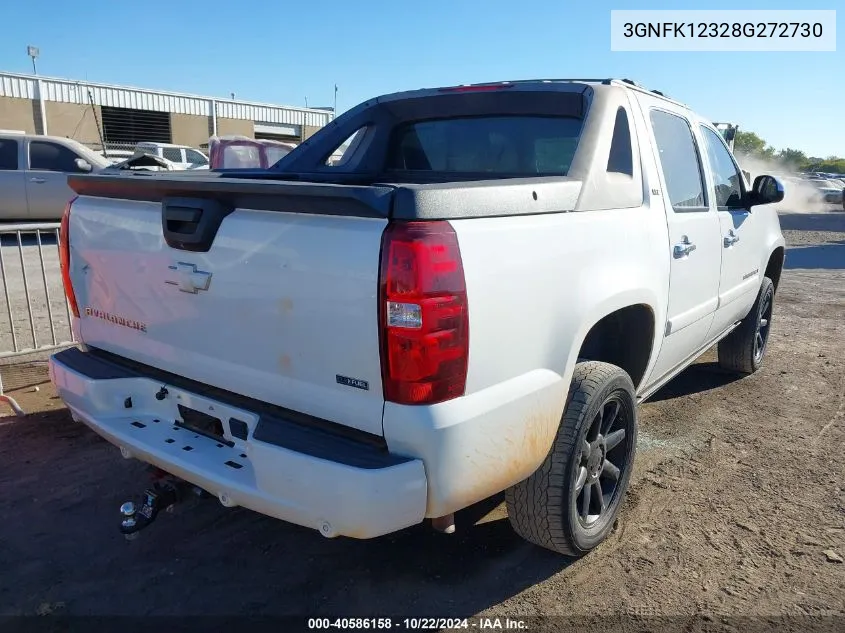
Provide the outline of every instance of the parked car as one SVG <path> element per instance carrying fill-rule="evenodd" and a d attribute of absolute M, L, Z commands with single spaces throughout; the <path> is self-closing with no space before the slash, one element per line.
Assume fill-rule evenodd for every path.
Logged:
<path fill-rule="evenodd" d="M 319 531 L 325 537 L 374 538 L 430 519 L 437 530 L 453 532 L 455 512 L 503 491 L 513 529 L 528 541 L 563 554 L 583 556 L 611 533 L 627 489 L 637 443 L 637 407 L 714 344 L 723 369 L 749 375 L 763 364 L 786 247 L 773 203 L 783 200 L 783 185 L 773 176 L 759 175 L 750 189 L 724 140 L 710 122 L 676 101 L 621 81 L 504 82 L 384 95 L 346 112 L 268 170 L 231 174 L 77 175 L 68 180 L 80 197 L 67 207 L 61 245 L 63 277 L 79 346 L 50 358 L 51 380 L 73 416 L 131 456 L 171 474 L 121 508 L 121 532 L 133 536 L 194 485 L 229 507 L 240 506 Z M 348 150 L 334 167 L 326 160 L 349 139 Z"/>
<path fill-rule="evenodd" d="M 843 192 L 842 188 L 832 181 L 825 179 L 809 181 L 816 189 L 815 194 L 811 196 L 811 201 L 817 203 L 840 205 L 843 201 Z"/>
<path fill-rule="evenodd" d="M 67 175 L 97 172 L 109 166 L 110 162 L 94 151 L 71 139 L 51 136 L 12 133 L 0 134 L 0 221 L 59 221 L 67 202 L 74 194 L 67 184 Z"/>
<path fill-rule="evenodd" d="M 102 150 L 97 152 L 113 164 L 116 164 L 124 161 L 136 155 L 136 152 L 131 150 Z"/>
<path fill-rule="evenodd" d="M 129 158 L 113 164 L 99 173 L 111 173 L 123 171 L 150 171 L 154 172 L 163 171 L 181 171 L 187 173 L 193 172 L 182 170 L 169 161 L 159 156 L 141 151 L 133 153 Z"/>
<path fill-rule="evenodd" d="M 135 150 L 140 150 L 163 158 L 174 164 L 177 169 L 208 169 L 209 163 L 208 157 L 198 150 L 188 146 L 162 143 L 144 142 L 136 143 Z"/>

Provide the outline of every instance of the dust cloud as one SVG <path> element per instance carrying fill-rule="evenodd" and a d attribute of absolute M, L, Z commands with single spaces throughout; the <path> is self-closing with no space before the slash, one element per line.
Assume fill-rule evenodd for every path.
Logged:
<path fill-rule="evenodd" d="M 736 159 L 742 169 L 750 173 L 750 184 L 758 175 L 771 175 L 777 177 L 785 187 L 785 196 L 783 201 L 774 207 L 778 212 L 801 213 L 816 213 L 829 211 L 832 205 L 814 200 L 818 194 L 817 188 L 813 185 L 799 180 L 794 176 L 795 172 L 786 167 L 781 163 L 744 155 L 737 155 Z"/>

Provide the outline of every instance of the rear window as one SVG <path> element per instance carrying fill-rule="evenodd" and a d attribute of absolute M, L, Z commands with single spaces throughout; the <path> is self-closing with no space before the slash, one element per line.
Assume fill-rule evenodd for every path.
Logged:
<path fill-rule="evenodd" d="M 267 159 L 267 165 L 270 166 L 276 163 L 289 153 L 292 149 L 284 147 L 275 147 L 269 146 L 265 148 Z"/>
<path fill-rule="evenodd" d="M 583 122 L 579 118 L 528 116 L 491 116 L 489 117 L 455 118 L 412 122 L 401 126 L 394 132 L 388 156 L 387 169 L 393 171 L 456 173 L 481 173 L 499 176 L 563 176 L 567 174 L 576 148 Z"/>
<path fill-rule="evenodd" d="M 258 147 L 251 145 L 229 145 L 224 148 L 222 163 L 222 167 L 227 169 L 248 168 L 259 168 L 261 163 L 260 151 Z"/>

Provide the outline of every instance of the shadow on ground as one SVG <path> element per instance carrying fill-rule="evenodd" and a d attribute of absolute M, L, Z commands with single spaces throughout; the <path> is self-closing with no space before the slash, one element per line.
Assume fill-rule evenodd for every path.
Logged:
<path fill-rule="evenodd" d="M 817 269 L 840 270 L 845 269 L 845 240 L 825 244 L 801 247 L 792 247 L 787 250 L 784 265 L 785 269 Z"/>
<path fill-rule="evenodd" d="M 117 450 L 63 412 L 32 415 L 23 421 L 0 425 L 0 515 L 6 518 L 0 525 L 0 569 L 14 570 L 14 574 L 0 574 L 0 613 L 31 613 L 45 603 L 63 603 L 64 614 L 259 614 L 263 615 L 333 613 L 345 616 L 430 615 L 471 616 L 550 578 L 568 565 L 570 560 L 527 544 L 514 534 L 505 517 L 474 524 L 502 500 L 494 499 L 459 513 L 456 534 L 444 536 L 423 525 L 370 541 L 322 538 L 317 532 L 283 523 L 242 509 L 227 510 L 211 499 L 192 509 L 162 516 L 135 541 L 127 543 L 118 532 L 118 507 L 129 496 L 140 494 L 149 481 L 141 463 L 121 460 Z"/>
<path fill-rule="evenodd" d="M 701 362 L 690 366 L 673 379 L 650 398 L 648 402 L 656 402 L 670 400 L 719 388 L 736 381 L 743 377 L 735 373 L 725 371 L 720 368 L 717 362 Z"/>
<path fill-rule="evenodd" d="M 789 213 L 785 212 L 779 213 L 780 226 L 782 230 L 815 231 L 845 231 L 845 210 L 834 208 L 830 211 L 817 213 Z"/>

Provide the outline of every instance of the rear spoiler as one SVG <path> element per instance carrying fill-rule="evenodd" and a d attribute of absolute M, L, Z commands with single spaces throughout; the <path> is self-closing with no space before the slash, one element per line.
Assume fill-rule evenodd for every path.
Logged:
<path fill-rule="evenodd" d="M 211 175 L 207 172 L 202 174 L 178 175 L 171 172 L 138 172 L 129 174 L 89 174 L 68 176 L 68 184 L 78 195 L 105 198 L 159 203 L 171 197 L 213 199 L 230 207 L 283 212 L 387 218 L 389 214 L 392 187 L 375 187 L 279 181 L 278 174 L 271 174 L 274 180 L 266 179 L 225 177 L 225 174 Z"/>
<path fill-rule="evenodd" d="M 438 220 L 561 213 L 574 211 L 580 197 L 582 181 L 567 177 L 518 178 L 423 184 L 379 183 L 370 185 L 326 183 L 295 180 L 306 175 L 288 174 L 289 180 L 280 180 L 280 173 L 264 170 L 239 170 L 238 174 L 202 172 L 182 175 L 178 172 L 135 172 L 115 174 L 69 175 L 68 184 L 80 196 L 162 203 L 173 197 L 212 199 L 228 207 L 296 213 L 409 220 Z"/>

